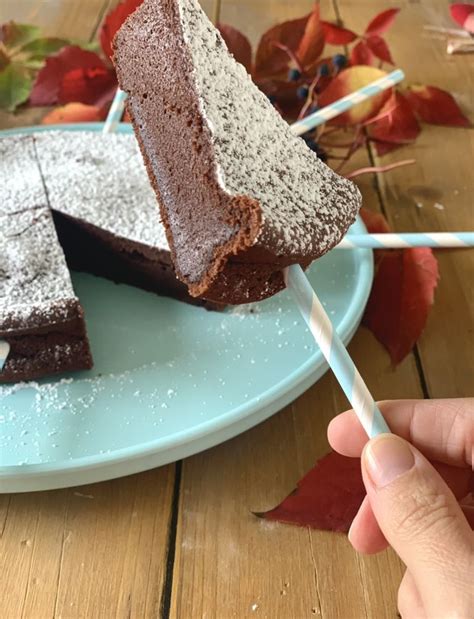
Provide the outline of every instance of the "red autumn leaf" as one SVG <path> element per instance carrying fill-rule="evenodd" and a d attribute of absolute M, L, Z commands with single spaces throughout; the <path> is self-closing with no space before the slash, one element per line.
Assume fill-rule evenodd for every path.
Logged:
<path fill-rule="evenodd" d="M 85 105 L 81 103 L 74 102 L 55 109 L 50 112 L 42 119 L 41 124 L 47 125 L 52 124 L 74 123 L 81 122 L 98 122 L 104 120 L 105 115 L 97 106 Z"/>
<path fill-rule="evenodd" d="M 298 47 L 296 55 L 303 67 L 307 67 L 316 61 L 321 55 L 323 51 L 325 43 L 324 33 L 320 18 L 320 11 L 319 4 L 316 4 L 306 24 L 305 30 Z"/>
<path fill-rule="evenodd" d="M 252 50 L 251 45 L 247 37 L 238 30 L 227 24 L 218 24 L 218 28 L 229 50 L 237 61 L 243 65 L 250 74 L 252 67 Z"/>
<path fill-rule="evenodd" d="M 96 104 L 99 108 L 106 102 L 112 100 L 117 87 L 117 80 L 114 72 L 106 68 L 96 67 L 98 68 L 79 68 L 71 70 L 64 76 L 60 86 L 58 101 L 61 104 L 72 102 L 79 102 L 85 104 Z"/>
<path fill-rule="evenodd" d="M 105 55 L 112 58 L 113 54 L 112 45 L 113 39 L 116 33 L 124 22 L 127 17 L 132 13 L 142 4 L 143 0 L 123 0 L 118 5 L 107 14 L 102 24 L 100 32 L 100 44 Z"/>
<path fill-rule="evenodd" d="M 373 234 L 382 233 L 388 233 L 392 231 L 386 219 L 382 213 L 375 212 L 368 209 L 363 206 L 360 211 L 360 215 L 369 233 Z"/>
<path fill-rule="evenodd" d="M 384 62 L 394 65 L 394 62 L 392 58 L 391 53 L 385 40 L 381 37 L 377 35 L 372 35 L 366 38 L 366 43 L 373 55 Z"/>
<path fill-rule="evenodd" d="M 369 133 L 371 138 L 375 141 L 378 154 L 382 155 L 400 145 L 409 143 L 415 140 L 421 131 L 419 124 L 409 104 L 403 95 L 398 92 L 394 92 L 378 115 L 378 120 L 369 126 Z"/>
<path fill-rule="evenodd" d="M 365 33 L 369 35 L 381 35 L 387 31 L 393 24 L 400 10 L 399 8 L 394 8 L 383 11 L 370 21 L 366 29 Z"/>
<path fill-rule="evenodd" d="M 456 22 L 470 33 L 474 33 L 474 4 L 460 3 L 455 3 L 450 5 L 450 12 L 453 19 Z"/>
<path fill-rule="evenodd" d="M 268 512 L 255 514 L 265 519 L 330 531 L 347 532 L 365 496 L 365 490 L 362 479 L 359 459 L 344 457 L 335 452 L 331 452 L 317 462 L 314 468 L 310 471 L 298 482 L 297 487 L 281 504 Z"/>
<path fill-rule="evenodd" d="M 47 58 L 45 65 L 38 74 L 30 96 L 30 101 L 31 105 L 42 106 L 52 105 L 57 104 L 63 79 L 66 74 L 76 69 L 106 70 L 106 66 L 100 57 L 96 53 L 84 50 L 76 46 L 66 46 L 59 52 Z"/>
<path fill-rule="evenodd" d="M 368 66 L 353 66 L 342 71 L 335 77 L 331 81 L 327 88 L 321 93 L 318 103 L 320 107 L 324 107 L 343 97 L 364 87 L 387 74 L 386 72 L 377 68 Z M 337 117 L 330 123 L 341 126 L 363 123 L 368 119 L 378 113 L 390 97 L 391 91 L 389 90 L 377 95 L 364 102 L 357 105 L 347 112 Z"/>
<path fill-rule="evenodd" d="M 414 347 L 424 329 L 434 298 L 434 294 L 439 278 L 438 263 L 430 248 L 409 248 L 402 250 L 392 250 L 384 253 L 378 265 L 370 298 L 366 310 L 363 321 L 388 351 L 394 364 L 400 363 Z"/>
<path fill-rule="evenodd" d="M 321 23 L 324 33 L 326 43 L 334 45 L 346 45 L 352 43 L 357 38 L 357 34 L 350 30 L 329 22 L 321 21 Z"/>
<path fill-rule="evenodd" d="M 365 40 L 360 40 L 354 47 L 351 51 L 350 58 L 350 63 L 352 66 L 363 65 L 373 65 L 374 56 L 370 48 Z"/>
<path fill-rule="evenodd" d="M 454 98 L 451 94 L 443 90 L 433 86 L 427 86 L 416 85 L 409 87 L 404 94 L 416 115 L 424 122 L 432 124 L 465 127 L 470 126 L 470 121 L 462 112 Z"/>
<path fill-rule="evenodd" d="M 290 58 L 286 52 L 276 46 L 279 45 L 284 45 L 295 53 L 297 49 L 305 31 L 310 15 L 305 16 L 305 17 L 283 23 L 276 26 L 267 31 L 262 37 L 257 49 L 255 65 L 255 74 L 257 78 L 263 78 L 278 74 L 288 68 Z"/>

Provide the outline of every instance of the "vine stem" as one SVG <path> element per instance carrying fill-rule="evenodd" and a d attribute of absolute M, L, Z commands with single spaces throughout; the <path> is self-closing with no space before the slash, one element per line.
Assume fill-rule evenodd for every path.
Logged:
<path fill-rule="evenodd" d="M 381 173 L 389 171 L 400 167 L 414 164 L 417 161 L 413 159 L 408 159 L 384 166 L 376 166 L 361 168 L 345 175 L 349 179 L 357 177 L 364 174 Z"/>
<path fill-rule="evenodd" d="M 214 0 L 213 21 L 214 25 L 217 25 L 220 20 L 221 8 L 222 0 Z"/>

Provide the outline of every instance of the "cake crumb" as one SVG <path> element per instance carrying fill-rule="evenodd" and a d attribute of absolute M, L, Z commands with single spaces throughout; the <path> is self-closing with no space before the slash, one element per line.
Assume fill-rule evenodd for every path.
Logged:
<path fill-rule="evenodd" d="M 435 208 L 439 210 L 445 210 L 444 204 L 443 206 L 441 203 L 436 202 L 434 205 L 434 209 Z"/>

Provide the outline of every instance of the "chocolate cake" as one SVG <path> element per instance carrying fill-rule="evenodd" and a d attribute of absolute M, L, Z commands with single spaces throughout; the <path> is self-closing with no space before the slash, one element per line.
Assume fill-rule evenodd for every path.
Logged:
<path fill-rule="evenodd" d="M 129 94 L 128 107 L 153 188 L 157 195 L 177 274 L 194 296 L 235 304 L 263 299 L 284 288 L 281 268 L 298 262 L 304 267 L 336 245 L 353 222 L 360 206 L 360 194 L 352 183 L 338 176 L 320 161 L 301 139 L 292 135 L 289 127 L 254 84 L 244 68 L 229 53 L 221 36 L 209 21 L 196 0 L 146 0 L 126 21 L 114 39 L 115 63 L 121 88 Z"/>
<path fill-rule="evenodd" d="M 94 132 L 75 132 L 53 131 L 34 135 L 41 170 L 60 241 L 65 250 L 69 268 L 88 272 L 160 294 L 195 303 L 184 285 L 176 278 L 165 233 L 156 205 L 156 199 L 150 185 L 134 135 L 120 134 L 98 134 Z"/>
<path fill-rule="evenodd" d="M 10 344 L 10 352 L 0 375 L 0 382 L 10 382 L 36 378 L 46 374 L 90 368 L 92 364 L 82 309 L 74 293 L 64 255 L 58 240 L 35 155 L 33 138 L 26 136 L 0 139 L 0 177 L 2 181 L 0 204 L 0 337 Z"/>

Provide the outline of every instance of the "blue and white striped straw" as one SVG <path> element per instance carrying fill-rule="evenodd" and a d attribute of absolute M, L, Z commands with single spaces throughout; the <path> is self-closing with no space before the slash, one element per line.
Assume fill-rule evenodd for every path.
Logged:
<path fill-rule="evenodd" d="M 422 233 L 393 233 L 371 234 L 348 234 L 337 246 L 337 248 L 344 249 L 369 248 L 372 249 L 387 249 L 420 247 L 443 248 L 465 248 L 474 247 L 474 232 L 448 232 L 444 233 L 430 232 Z"/>
<path fill-rule="evenodd" d="M 117 90 L 110 108 L 101 133 L 111 133 L 115 132 L 117 128 L 120 123 L 124 111 L 126 98 L 127 96 L 125 92 L 118 88 Z"/>
<path fill-rule="evenodd" d="M 299 265 L 292 265 L 284 270 L 285 283 L 294 296 L 297 306 L 308 325 L 316 341 L 352 406 L 367 434 L 371 438 L 381 433 L 390 432 L 389 428 L 356 367 L 334 328 L 324 308 Z M 358 104 L 393 86 L 404 79 L 404 73 L 399 69 L 390 74 L 316 112 L 291 126 L 292 133 L 299 136 L 334 118 Z"/>
<path fill-rule="evenodd" d="M 386 433 L 390 431 L 381 413 L 356 367 L 335 330 L 325 310 L 311 286 L 301 267 L 297 265 L 292 265 L 284 270 L 285 283 L 293 295 L 300 311 L 323 354 L 334 373 L 367 434 L 371 438 L 381 433 Z"/>
<path fill-rule="evenodd" d="M 9 353 L 10 351 L 10 347 L 9 343 L 4 340 L 0 340 L 0 373 L 6 361 Z"/>
<path fill-rule="evenodd" d="M 394 86 L 405 78 L 403 71 L 398 69 L 391 73 L 344 97 L 299 121 L 291 125 L 291 130 L 295 135 L 300 136 L 307 132 L 347 111 L 353 107 Z"/>

